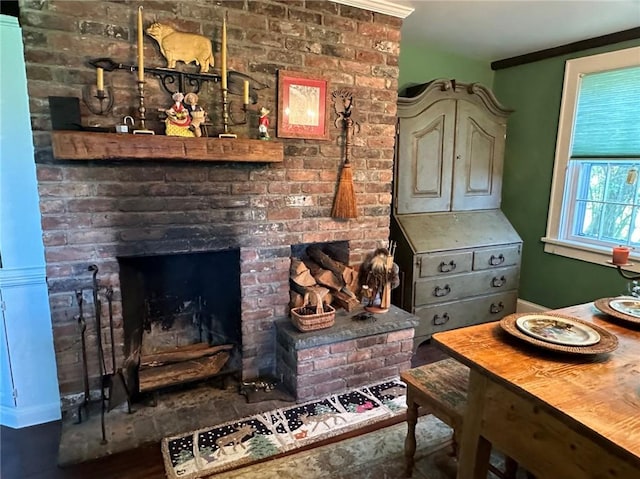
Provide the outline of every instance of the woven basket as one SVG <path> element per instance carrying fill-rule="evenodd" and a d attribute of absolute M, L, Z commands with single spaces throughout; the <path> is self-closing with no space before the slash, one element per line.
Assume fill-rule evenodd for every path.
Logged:
<path fill-rule="evenodd" d="M 309 302 L 309 295 L 305 292 L 304 301 L 304 306 L 291 309 L 291 315 L 292 321 L 296 328 L 302 332 L 306 332 L 311 331 L 328 328 L 334 325 L 335 321 L 335 310 L 331 305 L 324 306 L 321 298 L 319 294 L 315 291 L 316 299 L 316 307 L 314 308 Z"/>

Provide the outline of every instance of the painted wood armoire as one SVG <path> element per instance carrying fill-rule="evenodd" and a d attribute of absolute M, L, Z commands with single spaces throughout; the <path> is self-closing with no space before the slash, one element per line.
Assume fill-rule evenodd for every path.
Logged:
<path fill-rule="evenodd" d="M 437 332 L 500 319 L 516 310 L 522 246 L 522 241 L 500 209 L 503 164 L 507 119 L 511 111 L 501 105 L 490 90 L 477 83 L 462 83 L 446 79 L 438 79 L 426 84 L 410 88 L 407 97 L 399 97 L 394 190 L 394 204 L 391 225 L 391 238 L 398 243 L 395 259 L 400 268 L 401 284 L 394 292 L 393 303 L 421 318 L 415 333 L 414 348 Z"/>

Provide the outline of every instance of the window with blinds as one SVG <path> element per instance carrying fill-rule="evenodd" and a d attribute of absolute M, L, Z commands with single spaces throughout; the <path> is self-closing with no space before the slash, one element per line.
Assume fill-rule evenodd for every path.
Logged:
<path fill-rule="evenodd" d="M 581 77 L 571 153 L 571 158 L 608 157 L 640 157 L 640 66 L 609 71 L 586 74 Z"/>
<path fill-rule="evenodd" d="M 545 241 L 553 246 L 544 250 L 594 262 L 602 262 L 602 256 L 595 256 L 589 252 L 610 257 L 612 246 L 623 244 L 633 246 L 636 256 L 640 250 L 640 47 L 567 61 L 559 125 L 550 211 Z"/>
<path fill-rule="evenodd" d="M 624 244 L 634 246 L 640 244 L 640 192 L 638 186 L 638 171 L 640 164 L 640 67 L 630 67 L 616 70 L 585 74 L 580 81 L 567 185 L 571 195 L 565 205 L 570 240 L 599 243 Z"/>

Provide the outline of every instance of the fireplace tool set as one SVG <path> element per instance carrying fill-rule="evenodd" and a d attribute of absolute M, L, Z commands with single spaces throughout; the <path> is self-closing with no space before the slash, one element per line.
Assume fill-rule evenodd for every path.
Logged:
<path fill-rule="evenodd" d="M 104 350 L 102 342 L 102 326 L 101 311 L 102 303 L 99 296 L 100 291 L 97 276 L 99 270 L 97 265 L 93 264 L 87 268 L 92 274 L 92 290 L 94 306 L 97 354 L 100 383 L 100 405 L 102 444 L 106 444 L 105 413 L 111 410 L 126 401 L 129 414 L 131 411 L 130 396 L 122 369 L 116 367 L 113 310 L 112 304 L 113 298 L 113 288 L 107 288 L 105 294 L 108 304 L 110 340 L 111 344 L 111 372 L 107 372 Z M 83 298 L 83 290 L 76 290 L 76 297 L 79 311 L 78 322 L 80 330 L 80 334 L 83 382 L 84 389 L 82 401 L 78 408 L 78 423 L 82 423 L 82 414 L 88 415 L 90 401 L 89 370 L 87 356 L 86 321 L 84 317 Z"/>

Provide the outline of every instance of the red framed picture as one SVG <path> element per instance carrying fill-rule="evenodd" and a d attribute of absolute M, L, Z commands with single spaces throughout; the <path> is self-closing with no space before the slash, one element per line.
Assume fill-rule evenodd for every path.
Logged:
<path fill-rule="evenodd" d="M 328 121 L 327 80 L 321 77 L 292 71 L 278 71 L 278 91 L 277 136 L 283 138 L 295 138 L 329 140 Z"/>

